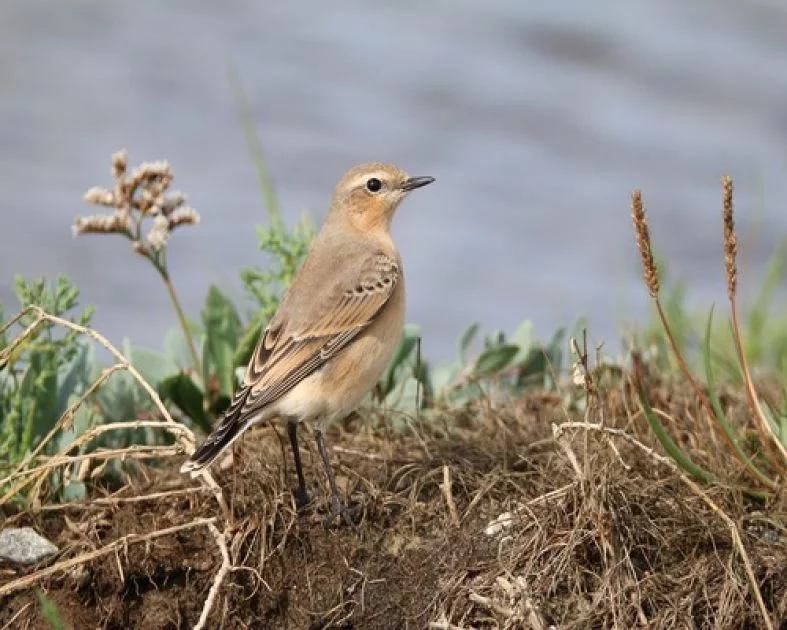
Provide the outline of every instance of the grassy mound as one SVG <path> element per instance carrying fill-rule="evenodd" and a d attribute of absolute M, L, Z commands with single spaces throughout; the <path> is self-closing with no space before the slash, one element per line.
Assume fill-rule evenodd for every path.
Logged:
<path fill-rule="evenodd" d="M 413 422 L 407 435 L 370 427 L 356 416 L 327 436 L 341 485 L 362 514 L 358 529 L 322 527 L 327 490 L 316 449 L 306 449 L 305 466 L 313 484 L 314 503 L 300 515 L 295 509 L 291 489 L 296 485 L 285 437 L 265 426 L 247 436 L 214 473 L 219 489 L 177 474 L 182 457 L 170 458 L 166 467 L 140 467 L 140 474 L 121 488 L 91 487 L 88 502 L 7 513 L 6 526 L 31 525 L 58 545 L 62 553 L 48 565 L 28 569 L 0 564 L 0 628 L 49 628 L 39 594 L 54 604 L 65 627 L 80 628 L 314 628 L 540 628 L 639 627 L 766 628 L 763 609 L 774 628 L 787 623 L 787 518 L 784 492 L 769 504 L 726 486 L 698 486 L 658 452 L 629 389 L 620 385 L 601 396 L 603 427 L 568 415 L 556 394 L 532 395 L 499 405 L 485 400 L 454 414 L 443 427 Z M 734 466 L 703 421 L 695 426 L 668 427 L 710 467 Z M 663 410 L 681 409 L 680 418 L 701 418 L 687 385 L 674 381 L 654 383 L 649 394 Z M 729 418 L 744 410 L 744 395 L 726 395 Z M 227 512 L 216 501 L 220 489 Z"/>

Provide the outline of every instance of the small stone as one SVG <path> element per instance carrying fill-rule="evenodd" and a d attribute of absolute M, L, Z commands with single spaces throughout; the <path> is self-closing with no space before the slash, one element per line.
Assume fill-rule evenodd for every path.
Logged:
<path fill-rule="evenodd" d="M 40 535 L 30 527 L 10 528 L 0 531 L 0 558 L 23 564 L 34 564 L 58 552 L 58 548 L 51 542 Z"/>
<path fill-rule="evenodd" d="M 495 519 L 489 523 L 485 529 L 486 536 L 493 536 L 510 527 L 513 525 L 513 514 L 510 512 L 506 512 L 501 514 Z"/>

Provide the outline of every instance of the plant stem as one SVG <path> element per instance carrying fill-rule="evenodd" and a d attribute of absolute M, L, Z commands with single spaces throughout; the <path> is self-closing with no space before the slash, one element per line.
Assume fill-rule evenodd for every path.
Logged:
<path fill-rule="evenodd" d="M 733 336 L 743 376 L 745 388 L 752 412 L 759 431 L 766 458 L 778 473 L 784 474 L 787 469 L 787 449 L 775 434 L 767 419 L 761 406 L 754 385 L 743 345 L 737 309 L 737 303 L 733 295 L 730 299 L 732 318 Z"/>
<path fill-rule="evenodd" d="M 730 436 L 725 433 L 716 415 L 708 395 L 702 388 L 690 370 L 684 358 L 670 326 L 665 313 L 662 307 L 660 300 L 657 295 L 654 299 L 658 314 L 670 345 L 680 370 L 684 375 L 688 381 L 706 412 L 710 420 L 709 422 L 723 439 L 739 461 L 745 466 L 746 461 L 739 452 Z"/>
<path fill-rule="evenodd" d="M 197 375 L 201 375 L 201 364 L 196 349 L 193 337 L 189 329 L 187 321 L 171 280 L 166 269 L 158 265 L 153 262 L 159 272 L 166 287 L 182 329 Z"/>

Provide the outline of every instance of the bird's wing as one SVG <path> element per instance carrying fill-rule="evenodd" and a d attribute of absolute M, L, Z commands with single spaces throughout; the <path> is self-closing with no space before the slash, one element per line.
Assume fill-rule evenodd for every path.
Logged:
<path fill-rule="evenodd" d="M 335 356 L 383 312 L 400 279 L 400 267 L 393 258 L 381 252 L 368 253 L 363 259 L 336 271 L 333 278 L 309 296 L 289 295 L 263 334 L 247 367 L 243 383 L 235 395 L 221 422 L 191 457 L 182 470 L 196 471 L 207 465 L 251 424 L 262 409 L 277 400 Z M 302 298 L 304 309 L 294 306 Z"/>
<path fill-rule="evenodd" d="M 400 277 L 399 265 L 383 253 L 374 253 L 355 265 L 355 270 L 339 274 L 328 287 L 310 300 L 309 307 L 290 320 L 274 321 L 266 331 L 256 349 L 246 371 L 243 387 L 250 389 L 245 405 L 258 408 L 276 400 L 338 353 L 360 332 L 375 320 L 384 309 Z"/>

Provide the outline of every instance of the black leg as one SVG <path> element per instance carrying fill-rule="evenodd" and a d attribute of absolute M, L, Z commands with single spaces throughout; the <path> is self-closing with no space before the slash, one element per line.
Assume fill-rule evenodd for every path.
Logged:
<path fill-rule="evenodd" d="M 297 436 L 297 429 L 298 425 L 296 421 L 287 421 L 287 429 L 293 454 L 298 482 L 298 487 L 296 491 L 296 504 L 299 509 L 306 507 L 311 501 L 306 487 L 304 474 L 303 472 Z"/>
<path fill-rule="evenodd" d="M 325 526 L 331 525 L 337 516 L 341 515 L 345 523 L 351 527 L 357 527 L 347 507 L 343 501 L 337 485 L 335 477 L 327 452 L 322 431 L 319 427 L 315 429 L 315 435 L 318 447 L 329 482 L 332 495 L 332 508 L 325 520 Z"/>

